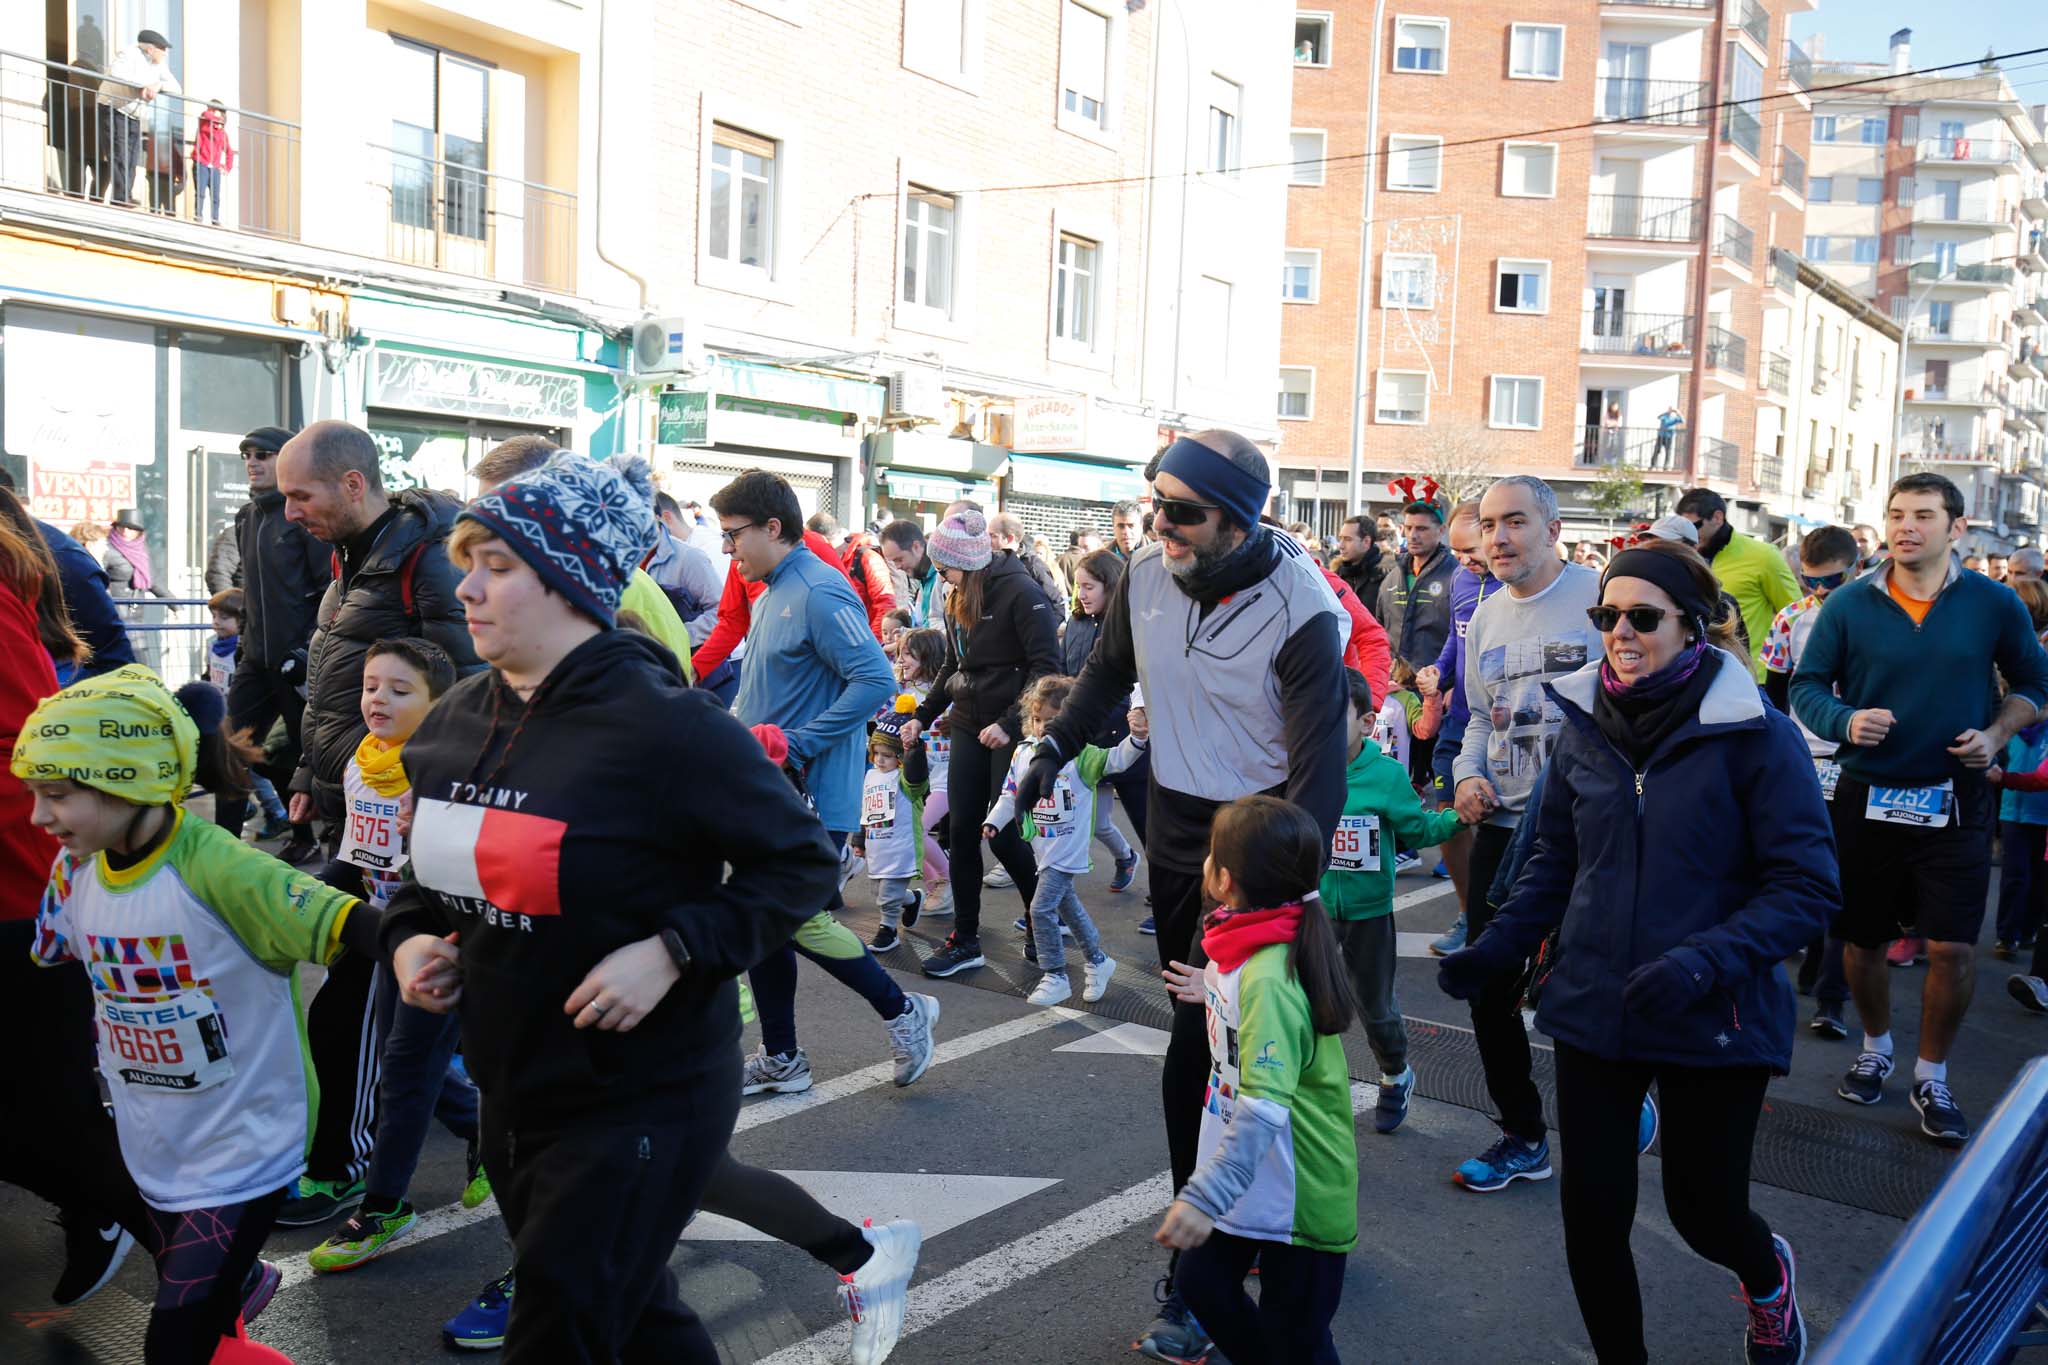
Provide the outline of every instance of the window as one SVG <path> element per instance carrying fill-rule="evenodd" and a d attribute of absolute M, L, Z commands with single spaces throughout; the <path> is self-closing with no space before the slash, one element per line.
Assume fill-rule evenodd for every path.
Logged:
<path fill-rule="evenodd" d="M 1503 148 L 1501 194 L 1513 197 L 1554 197 L 1556 190 L 1558 144 L 1505 142 Z"/>
<path fill-rule="evenodd" d="M 1294 63 L 1299 66 L 1328 67 L 1331 62 L 1332 15 L 1327 12 L 1296 12 Z"/>
<path fill-rule="evenodd" d="M 1838 141 L 1837 124 L 1837 117 L 1832 115 L 1815 115 L 1812 120 L 1812 141 L 1816 143 L 1832 143 Z"/>
<path fill-rule="evenodd" d="M 1389 135 L 1387 162 L 1387 189 L 1437 192 L 1441 185 L 1442 139 L 1439 135 Z"/>
<path fill-rule="evenodd" d="M 1394 66 L 1396 70 L 1440 74 L 1445 71 L 1445 54 L 1449 24 L 1447 19 L 1397 17 L 1395 25 L 1395 47 Z"/>
<path fill-rule="evenodd" d="M 1945 397 L 1948 390 L 1950 371 L 1950 362 L 1945 359 L 1929 359 L 1925 365 L 1925 397 Z"/>
<path fill-rule="evenodd" d="M 952 309 L 956 251 L 957 202 L 954 197 L 912 184 L 907 189 L 904 202 L 901 301 L 949 315 Z"/>
<path fill-rule="evenodd" d="M 1284 255 L 1282 297 L 1284 303 L 1315 303 L 1319 296 L 1320 252 L 1316 250 L 1287 250 Z"/>
<path fill-rule="evenodd" d="M 1489 425 L 1493 427 L 1534 430 L 1540 428 L 1543 380 L 1537 377 L 1494 376 L 1492 380 Z"/>
<path fill-rule="evenodd" d="M 1313 415 L 1314 369 L 1306 367 L 1281 367 L 1279 373 L 1278 417 L 1287 420 L 1310 420 Z"/>
<path fill-rule="evenodd" d="M 1911 263 L 1917 259 L 1917 246 L 1915 238 L 1909 233 L 1899 233 L 1894 238 L 1894 248 L 1893 259 L 1895 263 L 1904 264 Z"/>
<path fill-rule="evenodd" d="M 1433 254 L 1386 253 L 1382 258 L 1382 306 L 1416 309 L 1430 309 L 1434 307 L 1434 292 L 1436 280 L 1436 262 Z"/>
<path fill-rule="evenodd" d="M 941 80 L 959 84 L 979 76 L 975 53 L 979 46 L 978 24 L 980 0 L 903 0 L 903 67 Z"/>
<path fill-rule="evenodd" d="M 770 273 L 775 269 L 772 258 L 777 142 L 727 125 L 713 124 L 706 251 L 710 257 Z"/>
<path fill-rule="evenodd" d="M 1857 236 L 1852 238 L 1852 262 L 1862 264 L 1877 264 L 1880 258 L 1879 238 L 1875 236 Z"/>
<path fill-rule="evenodd" d="M 1062 114 L 1097 128 L 1107 127 L 1106 78 L 1108 63 L 1109 20 L 1105 15 L 1069 0 L 1063 6 L 1061 57 Z"/>
<path fill-rule="evenodd" d="M 1382 423 L 1419 425 L 1427 422 L 1428 406 L 1428 377 L 1424 372 L 1383 370 L 1379 373 L 1376 390 L 1375 419 Z"/>
<path fill-rule="evenodd" d="M 1948 275 L 1956 270 L 1958 262 L 1958 242 L 1949 240 L 1932 242 L 1931 259 L 1937 275 Z"/>
<path fill-rule="evenodd" d="M 1096 241 L 1061 232 L 1057 240 L 1054 333 L 1055 338 L 1084 347 L 1092 347 L 1096 337 L 1096 293 L 1098 285 L 1100 246 Z"/>
<path fill-rule="evenodd" d="M 1824 263 L 1829 259 L 1830 239 L 1825 235 L 1806 235 L 1803 245 L 1803 253 L 1810 262 Z"/>
<path fill-rule="evenodd" d="M 1877 117 L 1866 117 L 1862 120 L 1859 130 L 1860 142 L 1865 145 L 1881 145 L 1885 143 L 1887 127 L 1885 120 L 1881 115 Z"/>
<path fill-rule="evenodd" d="M 1917 192 L 1916 179 L 1911 176 L 1900 176 L 1897 182 L 1896 196 L 1894 202 L 1901 206 L 1909 206 L 1914 202 Z"/>
<path fill-rule="evenodd" d="M 1926 331 L 1930 336 L 1945 337 L 1952 335 L 1953 331 L 1954 305 L 1952 301 L 1929 301 Z"/>
<path fill-rule="evenodd" d="M 489 225 L 487 198 L 490 69 L 483 64 L 394 36 L 384 85 L 391 93 L 390 217 L 394 226 L 440 231 L 447 237 L 485 241 Z M 426 243 L 424 264 L 435 264 L 436 247 Z"/>
<path fill-rule="evenodd" d="M 1210 172 L 1235 175 L 1239 166 L 1239 113 L 1241 106 L 1241 89 L 1237 84 L 1222 77 L 1212 75 L 1208 120 L 1209 134 L 1207 154 L 1207 168 Z"/>
<path fill-rule="evenodd" d="M 1831 202 L 1833 197 L 1832 176 L 1814 176 L 1809 179 L 1808 200 L 1809 204 Z"/>
<path fill-rule="evenodd" d="M 1295 129 L 1290 132 L 1290 146 L 1292 163 L 1288 184 L 1301 186 L 1319 186 L 1325 183 L 1326 176 L 1327 134 L 1322 130 Z"/>
<path fill-rule="evenodd" d="M 1549 297 L 1550 262 L 1539 260 L 1516 260 L 1502 259 L 1497 266 L 1496 309 L 1503 312 L 1543 313 L 1548 311 Z"/>
<path fill-rule="evenodd" d="M 1511 24 L 1509 72 L 1510 78 L 1558 80 L 1562 78 L 1562 50 L 1564 30 L 1561 25 Z"/>
<path fill-rule="evenodd" d="M 1215 385 L 1227 382 L 1233 290 L 1230 282 L 1202 275 L 1190 286 L 1187 313 L 1189 331 L 1188 344 L 1185 349 L 1187 378 L 1196 385 Z"/>
<path fill-rule="evenodd" d="M 1856 202 L 1860 205 L 1878 205 L 1882 203 L 1883 187 L 1883 178 L 1867 177 L 1858 177 L 1856 183 Z"/>

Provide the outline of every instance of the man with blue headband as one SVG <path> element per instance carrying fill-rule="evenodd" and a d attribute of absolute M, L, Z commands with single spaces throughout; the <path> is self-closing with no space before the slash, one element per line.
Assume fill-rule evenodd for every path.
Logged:
<path fill-rule="evenodd" d="M 1346 796 L 1345 712 L 1349 704 L 1342 653 L 1350 624 L 1316 564 L 1288 537 L 1259 524 L 1272 487 L 1267 460 L 1251 442 L 1231 431 L 1211 430 L 1178 439 L 1159 456 L 1153 486 L 1155 543 L 1136 550 L 1104 613 L 1097 645 L 1017 792 L 1018 808 L 1027 808 L 1049 790 L 1060 769 L 1123 707 L 1134 683 L 1142 688 L 1153 759 L 1146 843 L 1160 963 L 1199 965 L 1202 870 L 1213 812 L 1230 801 L 1260 792 L 1280 796 L 1304 807 L 1322 827 L 1327 847 Z M 1177 1004 L 1162 1086 L 1175 1189 L 1185 1184 L 1195 1167 L 1209 1056 L 1201 1005 Z M 1174 1290 L 1170 1268 L 1164 1306 L 1138 1346 L 1156 1359 L 1197 1359 L 1209 1342 Z"/>

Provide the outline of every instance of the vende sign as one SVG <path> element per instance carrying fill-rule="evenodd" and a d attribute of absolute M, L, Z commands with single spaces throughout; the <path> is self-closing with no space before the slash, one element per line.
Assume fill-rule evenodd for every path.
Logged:
<path fill-rule="evenodd" d="M 52 522 L 68 532 L 78 522 L 110 523 L 119 508 L 136 506 L 136 482 L 133 467 L 95 463 L 82 470 L 51 469 L 38 465 L 31 466 L 29 506 L 33 516 Z"/>
<path fill-rule="evenodd" d="M 1090 399 L 1048 396 L 1023 399 L 1016 401 L 1013 419 L 1011 449 L 1021 453 L 1058 453 L 1083 451 L 1087 446 L 1087 420 Z"/>

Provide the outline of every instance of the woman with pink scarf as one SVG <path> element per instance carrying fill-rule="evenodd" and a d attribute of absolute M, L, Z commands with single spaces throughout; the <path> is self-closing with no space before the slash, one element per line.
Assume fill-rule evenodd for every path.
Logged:
<path fill-rule="evenodd" d="M 109 531 L 107 547 L 101 561 L 108 578 L 110 595 L 116 598 L 138 598 L 148 595 L 167 599 L 173 595 L 156 580 L 146 539 L 146 531 L 135 508 L 124 508 L 117 511 Z M 134 639 L 138 661 L 160 672 L 161 647 L 154 631 L 137 632 Z M 149 619 L 145 607 L 138 604 L 125 609 L 124 614 L 130 622 L 141 623 Z M 157 617 L 158 622 L 169 618 L 167 609 Z"/>

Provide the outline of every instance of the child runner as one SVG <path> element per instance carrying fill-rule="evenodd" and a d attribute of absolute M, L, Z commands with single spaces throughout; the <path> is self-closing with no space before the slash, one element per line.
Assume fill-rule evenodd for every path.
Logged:
<path fill-rule="evenodd" d="M 181 810 L 196 762 L 197 727 L 150 670 L 129 664 L 44 699 L 22 730 L 10 767 L 36 796 L 32 822 L 62 843 L 38 919 L 34 955 L 41 964 L 84 961 L 96 998 L 103 1074 L 109 1085 L 124 1161 L 146 1205 L 148 1246 L 157 1262 L 159 1288 L 144 1342 L 147 1365 L 196 1365 L 249 1356 L 239 1326 L 259 1313 L 279 1284 L 279 1269 L 257 1259 L 279 1206 L 302 1171 L 318 1098 L 307 1066 L 296 964 L 332 962 L 346 948 L 374 956 L 379 916 L 356 901 Z"/>
<path fill-rule="evenodd" d="M 473 1209 L 490 1197 L 490 1184 L 481 1171 L 478 1131 L 479 1100 L 473 1084 L 449 1067 L 459 1037 L 454 1018 L 401 1003 L 392 973 L 380 969 L 372 986 L 376 1035 L 383 1040 L 375 1142 L 361 1206 L 336 1232 L 308 1255 L 309 1267 L 318 1274 L 343 1271 L 368 1263 L 415 1227 L 418 1215 L 405 1196 L 416 1169 L 431 1115 L 467 1144 L 466 1184 L 460 1202 Z M 382 910 L 400 881 L 407 858 L 402 815 L 411 792 L 402 752 L 437 698 L 456 683 L 456 665 L 440 647 L 416 637 L 395 637 L 374 642 L 365 657 L 360 705 L 368 732 L 344 772 L 345 823 L 339 849 L 340 859 L 360 869 L 370 903 Z"/>
<path fill-rule="evenodd" d="M 1407 661 L 1396 657 L 1391 664 L 1388 691 L 1374 718 L 1371 733 L 1377 748 L 1413 773 L 1412 757 L 1414 742 L 1432 740 L 1437 734 L 1442 720 L 1443 700 L 1440 694 L 1425 699 L 1416 688 L 1416 669 Z M 1420 853 L 1416 846 L 1404 846 L 1394 855 L 1393 867 L 1396 872 L 1411 870 L 1420 864 Z"/>
<path fill-rule="evenodd" d="M 230 588 L 208 599 L 214 637 L 209 643 L 206 665 L 206 681 L 225 695 L 236 666 L 242 626 L 246 616 L 246 598 L 243 589 Z M 270 778 L 251 768 L 247 783 L 261 804 L 267 822 L 255 837 L 260 840 L 280 837 L 290 830 L 285 806 Z M 241 820 L 234 806 L 224 807 L 217 801 L 217 820 L 239 833 Z M 222 731 L 222 745 L 233 752 L 236 741 Z"/>
<path fill-rule="evenodd" d="M 1074 567 L 1074 610 L 1062 628 L 1060 643 L 1061 672 L 1077 678 L 1093 651 L 1112 592 L 1123 577 L 1125 560 L 1105 549 L 1085 556 Z M 1109 889 L 1118 894 L 1134 887 L 1140 857 L 1135 847 L 1123 837 L 1112 821 L 1113 803 L 1105 794 L 1097 801 L 1094 837 L 1111 852 L 1116 867 Z M 1150 768 L 1149 752 L 1127 769 L 1115 775 L 1108 784 L 1122 802 L 1140 845 L 1145 837 L 1146 789 Z M 1112 748 L 1128 734 L 1127 705 L 1094 741 L 1103 747 Z"/>
<path fill-rule="evenodd" d="M 864 779 L 859 828 L 852 836 L 866 862 L 868 875 L 874 880 L 881 922 L 869 946 L 874 953 L 888 952 L 900 942 L 900 927 L 915 926 L 924 893 L 910 887 L 910 878 L 917 872 L 923 833 L 923 806 L 929 790 L 929 772 L 921 740 L 905 746 L 901 737 L 902 720 L 914 712 L 916 700 L 907 693 L 878 721 L 869 743 L 870 766 Z"/>
<path fill-rule="evenodd" d="M 986 818 L 982 834 L 990 839 L 1013 819 L 1019 819 L 1024 836 L 1032 842 L 1040 882 L 1031 903 L 1025 955 L 1045 972 L 1028 997 L 1030 1003 L 1048 1006 L 1063 1002 L 1073 994 L 1065 967 L 1061 922 L 1063 917 L 1080 940 L 1085 960 L 1084 1001 L 1101 1000 L 1117 964 L 1102 951 L 1098 932 L 1080 899 L 1074 880 L 1091 870 L 1090 842 L 1099 787 L 1109 774 L 1126 770 L 1147 748 L 1143 737 L 1129 736 L 1112 751 L 1088 744 L 1062 768 L 1048 797 L 1020 815 L 1015 806 L 1016 784 L 1073 687 L 1073 677 L 1048 675 L 1036 680 L 1019 700 L 1027 740 L 1018 746 L 1002 791 Z"/>
<path fill-rule="evenodd" d="M 947 788 L 951 743 L 950 728 L 943 719 L 921 735 L 926 753 L 930 791 L 923 808 L 924 840 L 923 876 L 925 894 L 920 913 L 932 917 L 951 916 L 953 907 L 947 855 L 937 841 L 946 828 L 946 817 L 950 808 Z M 945 661 L 945 640 L 941 630 L 927 627 L 907 631 L 899 642 L 896 664 L 900 684 L 922 704 Z"/>
<path fill-rule="evenodd" d="M 1416 1076 L 1407 1061 L 1408 1041 L 1394 990 L 1398 951 L 1392 914 L 1395 883 L 1394 848 L 1417 849 L 1441 843 L 1459 831 L 1461 821 L 1455 809 L 1425 810 L 1411 783 L 1407 763 L 1367 741 L 1368 718 L 1373 716 L 1371 687 L 1363 674 L 1346 669 L 1352 707 L 1347 720 L 1347 793 L 1327 869 L 1320 883 L 1322 906 L 1333 922 L 1371 1048 L 1382 1073 L 1374 1118 L 1377 1131 L 1391 1134 L 1405 1118 Z M 1389 707 L 1400 709 L 1403 692 L 1396 692 L 1378 714 L 1383 723 Z M 1411 668 L 1404 660 L 1394 661 L 1395 674 Z"/>
<path fill-rule="evenodd" d="M 915 627 L 913 615 L 907 608 L 893 608 L 882 615 L 878 637 L 886 655 L 893 661 L 897 660 L 900 643 L 903 636 Z"/>
<path fill-rule="evenodd" d="M 1341 1041 L 1354 1013 L 1341 955 L 1327 916 L 1315 905 L 1324 852 L 1321 829 L 1303 809 L 1276 798 L 1254 795 L 1228 803 L 1214 817 L 1203 891 L 1216 906 L 1204 918 L 1201 946 L 1209 961 L 1199 970 L 1175 961 L 1162 973 L 1176 999 L 1206 1005 L 1211 1064 L 1201 1121 L 1202 1159 L 1168 1210 L 1154 1240 L 1179 1252 L 1174 1287 L 1232 1365 L 1338 1365 L 1330 1327 L 1341 1297 L 1346 1257 L 1357 1241 L 1358 1160 L 1348 1071 Z M 1260 1272 L 1260 1299 L 1254 1304 L 1242 1286 L 1256 1259 Z"/>

